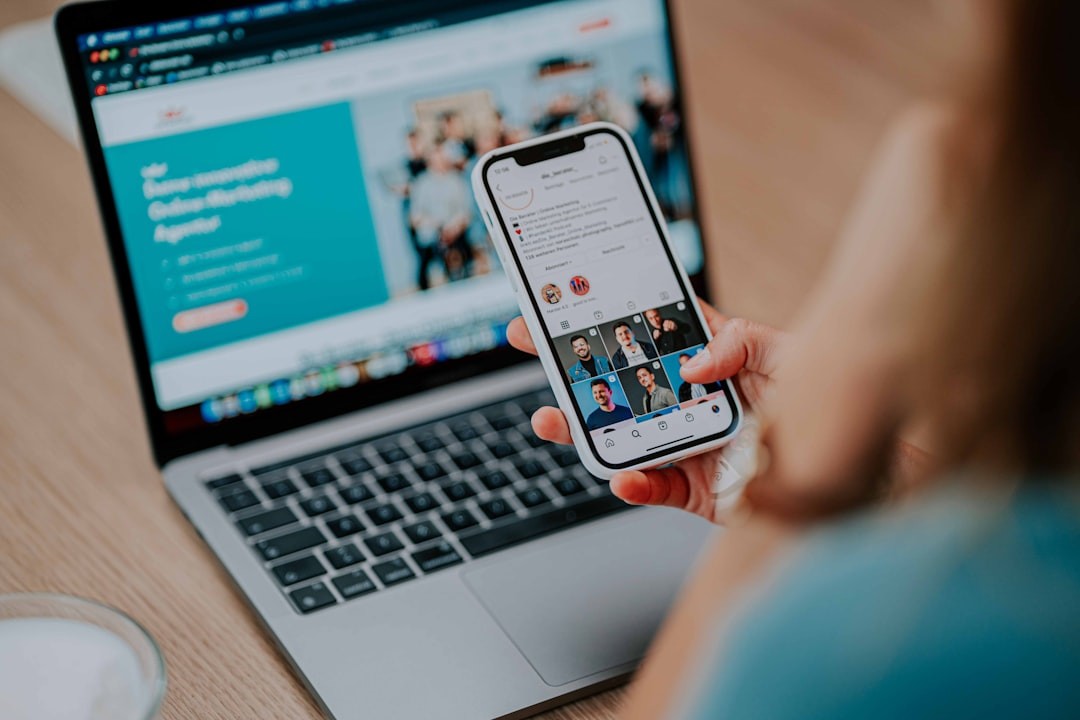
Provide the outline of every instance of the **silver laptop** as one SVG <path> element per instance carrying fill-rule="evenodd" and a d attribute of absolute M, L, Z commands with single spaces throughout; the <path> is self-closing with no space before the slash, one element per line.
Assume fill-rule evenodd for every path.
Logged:
<path fill-rule="evenodd" d="M 530 413 L 552 399 L 538 362 L 507 347 L 506 324 L 517 314 L 515 300 L 468 193 L 467 176 L 478 156 L 497 145 L 595 119 L 617 121 L 633 133 L 696 289 L 706 284 L 668 13 L 664 0 L 300 0 L 239 5 L 215 0 L 115 1 L 66 6 L 57 16 L 57 29 L 113 259 L 154 453 L 172 498 L 219 560 L 327 715 L 337 719 L 524 717 L 625 679 L 637 664 L 709 530 L 706 524 L 674 511 L 627 508 L 579 464 L 574 450 L 540 442 L 530 430 Z"/>

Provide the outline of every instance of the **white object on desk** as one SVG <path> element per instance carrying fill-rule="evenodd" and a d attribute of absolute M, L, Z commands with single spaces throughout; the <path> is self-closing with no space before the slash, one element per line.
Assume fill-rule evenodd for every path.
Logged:
<path fill-rule="evenodd" d="M 78 621 L 58 618 L 19 618 L 0 621 L 0 716 L 7 720 L 139 720 L 147 705 L 137 655 L 120 637 L 104 628 Z"/>
<path fill-rule="evenodd" d="M 15 25 L 0 31 L 0 84 L 43 121 L 70 143 L 78 145 L 77 123 L 50 17 Z"/>

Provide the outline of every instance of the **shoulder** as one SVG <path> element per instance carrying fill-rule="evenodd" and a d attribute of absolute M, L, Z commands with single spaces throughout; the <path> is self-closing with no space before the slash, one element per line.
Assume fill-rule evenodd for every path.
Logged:
<path fill-rule="evenodd" d="M 1075 504 L 1064 511 L 1058 498 L 1029 496 L 1004 507 L 965 496 L 943 495 L 903 513 L 867 515 L 815 533 L 779 573 L 763 597 L 732 626 L 723 646 L 727 662 L 709 679 L 708 712 L 695 717 L 847 718 L 1057 715 L 1080 710 L 1080 686 L 1068 680 L 1080 662 L 1080 528 Z M 784 694 L 769 691 L 782 686 Z"/>

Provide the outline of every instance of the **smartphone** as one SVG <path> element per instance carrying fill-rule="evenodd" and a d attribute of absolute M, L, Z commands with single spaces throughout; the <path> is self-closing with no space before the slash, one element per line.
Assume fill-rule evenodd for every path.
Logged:
<path fill-rule="evenodd" d="M 609 478 L 618 470 L 660 466 L 723 445 L 735 436 L 742 422 L 741 404 L 731 383 L 690 384 L 683 381 L 678 370 L 711 339 L 685 271 L 671 245 L 666 224 L 629 134 L 611 123 L 593 123 L 491 151 L 477 162 L 472 177 L 474 194 L 509 279 L 583 463 L 594 475 Z"/>

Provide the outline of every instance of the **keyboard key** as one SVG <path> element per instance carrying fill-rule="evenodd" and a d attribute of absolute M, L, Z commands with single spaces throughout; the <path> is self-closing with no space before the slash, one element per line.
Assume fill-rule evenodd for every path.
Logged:
<path fill-rule="evenodd" d="M 490 446 L 490 450 L 494 457 L 501 459 L 509 457 L 516 454 L 517 450 L 509 443 L 505 441 L 499 441 Z"/>
<path fill-rule="evenodd" d="M 327 526 L 334 535 L 339 538 L 345 537 L 356 533 L 366 529 L 363 523 L 356 517 L 352 515 L 345 515 L 327 521 Z"/>
<path fill-rule="evenodd" d="M 515 463 L 515 467 L 520 475 L 526 479 L 531 479 L 543 474 L 546 470 L 541 463 L 533 459 L 523 459 Z"/>
<path fill-rule="evenodd" d="M 415 470 L 420 478 L 426 482 L 433 481 L 447 474 L 445 470 L 437 461 L 429 461 L 416 466 Z"/>
<path fill-rule="evenodd" d="M 394 506 L 390 504 L 383 504 L 367 509 L 367 514 L 374 524 L 381 526 L 402 518 L 401 512 Z"/>
<path fill-rule="evenodd" d="M 372 569 L 380 579 L 384 586 L 388 587 L 405 581 L 414 578 L 415 575 L 402 558 L 396 558 L 373 566 Z"/>
<path fill-rule="evenodd" d="M 461 538 L 461 543 L 472 556 L 480 556 L 591 519 L 613 512 L 629 509 L 630 507 L 614 496 L 607 495 L 578 504 L 550 511 L 513 523 Z"/>
<path fill-rule="evenodd" d="M 522 432 L 522 434 L 527 443 L 533 448 L 539 448 L 545 446 L 549 442 L 540 438 L 530 429 Z"/>
<path fill-rule="evenodd" d="M 453 502 L 459 502 L 469 498 L 475 496 L 476 492 L 465 482 L 455 482 L 447 485 L 442 488 L 445 495 Z"/>
<path fill-rule="evenodd" d="M 414 438 L 414 442 L 424 451 L 428 453 L 434 452 L 444 446 L 442 441 L 438 436 L 429 432 L 418 435 Z"/>
<path fill-rule="evenodd" d="M 451 427 L 451 431 L 457 439 L 464 442 L 476 438 L 479 434 L 474 427 L 466 422 L 460 422 L 455 424 Z"/>
<path fill-rule="evenodd" d="M 495 490 L 509 485 L 511 480 L 501 471 L 495 470 L 488 472 L 484 472 L 479 475 L 479 479 L 485 486 L 488 490 Z"/>
<path fill-rule="evenodd" d="M 377 590 L 377 587 L 364 570 L 358 569 L 336 577 L 332 581 L 344 599 L 351 599 Z"/>
<path fill-rule="evenodd" d="M 244 533 L 250 536 L 271 530 L 297 521 L 296 515 L 287 507 L 282 507 L 268 511 L 242 518 L 237 521 Z"/>
<path fill-rule="evenodd" d="M 348 566 L 359 563 L 364 561 L 365 557 L 355 544 L 350 543 L 328 550 L 324 551 L 324 555 L 335 569 L 341 569 Z"/>
<path fill-rule="evenodd" d="M 281 535 L 258 542 L 256 547 L 265 560 L 272 560 L 325 543 L 327 539 L 318 528 L 308 527 L 292 533 Z"/>
<path fill-rule="evenodd" d="M 405 502 L 413 512 L 418 514 L 438 508 L 438 504 L 434 497 L 429 493 L 425 492 L 406 498 Z"/>
<path fill-rule="evenodd" d="M 329 497 L 320 495 L 309 498 L 300 502 L 300 506 L 309 517 L 317 516 L 335 510 L 337 506 Z"/>
<path fill-rule="evenodd" d="M 493 520 L 507 515 L 513 513 L 513 508 L 504 499 L 496 498 L 480 504 L 480 508 L 488 518 Z"/>
<path fill-rule="evenodd" d="M 405 477 L 398 473 L 392 473 L 378 479 L 378 483 L 386 493 L 391 494 L 396 493 L 411 486 Z"/>
<path fill-rule="evenodd" d="M 583 491 L 585 489 L 578 480 L 572 477 L 568 477 L 554 482 L 554 486 L 559 493 L 564 496 L 570 496 Z"/>
<path fill-rule="evenodd" d="M 365 539 L 364 543 L 374 555 L 380 556 L 402 549 L 403 545 L 391 531 L 383 534 L 370 537 Z"/>
<path fill-rule="evenodd" d="M 413 553 L 411 557 L 418 567 L 425 573 L 430 573 L 462 562 L 462 558 L 453 548 L 450 544 L 444 541 L 433 546 Z"/>
<path fill-rule="evenodd" d="M 488 417 L 489 424 L 497 431 L 503 432 L 516 426 L 516 422 L 508 416 L 499 414 L 492 417 Z"/>
<path fill-rule="evenodd" d="M 478 521 L 467 509 L 463 508 L 455 511 L 443 514 L 442 519 L 449 529 L 455 532 L 477 525 Z"/>
<path fill-rule="evenodd" d="M 332 472 L 324 466 L 305 469 L 301 471 L 301 475 L 305 481 L 310 487 L 314 488 L 333 483 L 336 478 Z"/>
<path fill-rule="evenodd" d="M 301 613 L 308 613 L 333 604 L 337 601 L 322 581 L 293 591 L 289 594 L 294 604 Z"/>
<path fill-rule="evenodd" d="M 531 487 L 517 493 L 517 498 L 528 508 L 532 508 L 550 502 L 550 498 L 539 488 Z"/>
<path fill-rule="evenodd" d="M 206 481 L 205 486 L 212 490 L 218 490 L 242 482 L 242 479 L 240 475 L 235 473 Z"/>
<path fill-rule="evenodd" d="M 263 484 L 263 491 L 272 499 L 279 499 L 295 493 L 298 491 L 296 487 L 292 481 L 286 478 L 281 478 Z"/>
<path fill-rule="evenodd" d="M 220 503 L 228 510 L 232 512 L 236 512 L 259 504 L 260 500 L 247 488 L 219 496 Z"/>
<path fill-rule="evenodd" d="M 326 572 L 322 564 L 313 556 L 309 555 L 295 560 L 280 564 L 271 568 L 272 571 L 282 585 L 287 586 L 322 575 Z"/>
<path fill-rule="evenodd" d="M 367 459 L 359 455 L 346 455 L 338 457 L 339 463 L 345 472 L 350 475 L 357 475 L 371 470 L 372 466 Z"/>
<path fill-rule="evenodd" d="M 440 532 L 432 522 L 424 521 L 404 528 L 404 532 L 413 543 L 418 545 L 441 536 Z"/>
<path fill-rule="evenodd" d="M 574 448 L 567 446 L 552 445 L 549 454 L 556 463 L 561 467 L 568 467 L 577 465 L 581 462 L 578 454 Z"/>
<path fill-rule="evenodd" d="M 344 500 L 351 505 L 353 505 L 371 500 L 375 497 L 368 487 L 362 482 L 357 481 L 339 493 Z"/>
<path fill-rule="evenodd" d="M 378 453 L 387 464 L 394 464 L 406 460 L 410 457 L 407 452 L 395 443 L 383 444 L 376 449 Z"/>
<path fill-rule="evenodd" d="M 465 470 L 469 469 L 478 465 L 481 461 L 472 451 L 463 451 L 452 456 L 455 463 L 460 469 Z"/>

